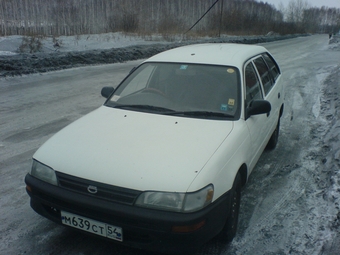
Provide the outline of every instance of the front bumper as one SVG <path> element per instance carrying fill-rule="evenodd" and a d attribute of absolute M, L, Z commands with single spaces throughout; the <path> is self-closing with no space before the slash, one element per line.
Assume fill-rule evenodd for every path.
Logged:
<path fill-rule="evenodd" d="M 151 209 L 116 203 L 74 192 L 68 190 L 39 180 L 27 174 L 25 178 L 27 192 L 31 198 L 31 207 L 39 214 L 59 224 L 62 224 L 61 219 L 60 210 L 69 212 L 109 224 L 121 227 L 123 231 L 124 240 L 122 244 L 141 249 L 170 253 L 182 252 L 188 250 L 193 250 L 198 248 L 204 243 L 210 240 L 222 230 L 229 212 L 230 197 L 228 192 L 212 204 L 199 211 L 191 213 L 186 213 L 170 212 Z M 192 229 L 192 226 L 202 226 L 194 231 L 178 232 L 174 229 Z M 189 228 L 181 228 L 185 226 Z"/>

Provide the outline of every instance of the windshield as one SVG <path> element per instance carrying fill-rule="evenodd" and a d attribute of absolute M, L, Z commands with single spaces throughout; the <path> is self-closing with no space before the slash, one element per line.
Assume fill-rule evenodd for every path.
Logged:
<path fill-rule="evenodd" d="M 106 104 L 111 107 L 162 114 L 193 117 L 198 118 L 236 118 L 239 113 L 240 107 L 239 96 L 240 82 L 238 69 L 234 67 L 196 64 L 166 63 L 145 63 L 140 66 L 122 82 Z"/>

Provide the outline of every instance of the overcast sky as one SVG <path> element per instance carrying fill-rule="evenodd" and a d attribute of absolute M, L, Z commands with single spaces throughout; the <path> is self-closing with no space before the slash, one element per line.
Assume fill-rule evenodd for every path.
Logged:
<path fill-rule="evenodd" d="M 324 6 L 331 7 L 340 8 L 340 0 L 307 0 L 313 8 L 314 7 L 320 7 Z M 267 3 L 275 5 L 275 6 L 277 9 L 280 2 L 281 2 L 285 5 L 283 6 L 287 6 L 290 1 L 291 0 L 256 0 L 259 2 L 267 2 Z"/>

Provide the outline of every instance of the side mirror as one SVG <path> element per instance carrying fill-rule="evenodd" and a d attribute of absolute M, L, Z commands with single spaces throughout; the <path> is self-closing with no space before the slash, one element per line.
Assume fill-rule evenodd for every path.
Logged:
<path fill-rule="evenodd" d="M 269 114 L 271 110 L 271 106 L 270 102 L 269 102 L 265 100 L 253 100 L 250 104 L 247 109 L 247 118 L 248 118 L 253 115 L 266 114 L 264 113 Z"/>
<path fill-rule="evenodd" d="M 105 98 L 107 98 L 113 93 L 115 89 L 112 87 L 103 87 L 101 91 L 101 95 Z"/>

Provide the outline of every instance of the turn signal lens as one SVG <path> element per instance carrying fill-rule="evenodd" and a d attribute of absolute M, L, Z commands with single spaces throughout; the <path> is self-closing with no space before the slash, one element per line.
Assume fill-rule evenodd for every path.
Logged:
<path fill-rule="evenodd" d="M 30 192 L 32 192 L 32 190 L 30 186 L 26 186 L 26 190 Z"/>
<path fill-rule="evenodd" d="M 173 226 L 172 228 L 172 232 L 179 233 L 186 233 L 193 232 L 199 229 L 204 226 L 206 221 L 204 220 L 198 223 L 193 225 L 181 226 Z"/>

